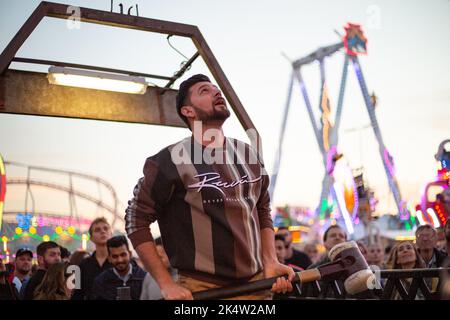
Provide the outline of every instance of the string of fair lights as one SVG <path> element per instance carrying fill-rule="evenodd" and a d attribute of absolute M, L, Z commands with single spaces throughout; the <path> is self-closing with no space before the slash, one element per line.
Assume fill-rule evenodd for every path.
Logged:
<path fill-rule="evenodd" d="M 40 242 L 56 241 L 57 240 L 64 237 L 69 237 L 75 240 L 81 241 L 81 249 L 86 251 L 87 247 L 87 243 L 89 240 L 89 234 L 84 233 L 80 234 L 77 233 L 75 227 L 70 226 L 65 229 L 61 226 L 54 227 L 54 234 L 47 234 L 39 235 L 36 228 L 34 226 L 30 226 L 26 231 L 19 227 L 16 227 L 14 235 L 8 237 L 4 235 L 0 238 L 3 243 L 3 253 L 2 258 L 6 259 L 6 263 L 8 263 L 11 257 L 11 254 L 8 248 L 8 243 L 16 241 L 28 237 L 36 240 Z"/>

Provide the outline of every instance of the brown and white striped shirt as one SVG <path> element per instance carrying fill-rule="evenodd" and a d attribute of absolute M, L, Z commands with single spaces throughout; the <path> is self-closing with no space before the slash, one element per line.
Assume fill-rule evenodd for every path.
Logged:
<path fill-rule="evenodd" d="M 262 263 L 260 229 L 273 227 L 270 211 L 270 201 L 268 191 L 269 179 L 255 150 L 249 145 L 234 139 L 226 138 L 223 148 L 207 148 L 198 143 L 191 136 L 166 148 L 146 160 L 143 171 L 144 175 L 138 182 L 134 190 L 134 197 L 130 200 L 126 213 L 126 230 L 129 238 L 135 247 L 144 242 L 153 241 L 149 225 L 157 220 L 164 245 L 172 266 L 181 272 L 219 283 L 239 281 L 253 276 L 263 269 Z"/>

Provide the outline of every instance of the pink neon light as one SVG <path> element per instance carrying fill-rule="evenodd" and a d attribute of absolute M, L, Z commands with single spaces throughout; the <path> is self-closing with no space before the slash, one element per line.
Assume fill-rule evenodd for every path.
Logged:
<path fill-rule="evenodd" d="M 392 163 L 390 155 L 386 148 L 384 150 L 384 155 L 385 163 L 387 164 L 388 168 L 389 171 L 392 177 L 395 177 L 395 171 L 394 164 Z"/>
<path fill-rule="evenodd" d="M 32 219 L 34 218 L 38 227 L 56 226 L 60 226 L 64 228 L 71 226 L 77 225 L 90 226 L 90 225 L 92 221 L 89 219 L 80 218 L 66 217 L 53 217 L 45 216 L 40 214 L 39 215 L 35 215 Z"/>
<path fill-rule="evenodd" d="M 83 225 L 89 226 L 91 222 L 91 220 L 87 219 L 82 219 L 84 218 L 77 219 L 70 217 L 49 217 L 41 216 L 41 215 L 37 217 L 37 222 L 39 227 L 48 226 L 55 226 L 68 227 L 74 225 L 82 224 Z"/>
<path fill-rule="evenodd" d="M 328 152 L 327 155 L 327 160 L 326 167 L 327 173 L 331 175 L 333 173 L 334 169 L 333 157 L 337 154 L 337 148 L 336 146 L 332 146 Z"/>

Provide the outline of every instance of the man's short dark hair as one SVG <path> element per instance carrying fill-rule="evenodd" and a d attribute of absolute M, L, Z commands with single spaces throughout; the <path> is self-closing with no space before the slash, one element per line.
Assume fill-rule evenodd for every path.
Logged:
<path fill-rule="evenodd" d="M 423 224 L 425 225 L 421 225 L 416 229 L 415 233 L 416 237 L 418 233 L 426 229 L 431 230 L 435 233 L 436 233 L 436 231 L 434 227 L 428 224 Z"/>
<path fill-rule="evenodd" d="M 323 241 L 324 243 L 327 239 L 329 231 L 330 231 L 335 228 L 338 228 L 344 231 L 345 236 L 347 237 L 347 235 L 343 229 L 338 225 L 336 224 L 337 225 L 332 225 L 328 227 L 324 233 L 323 237 Z"/>
<path fill-rule="evenodd" d="M 288 227 L 283 225 L 284 226 L 279 226 L 277 231 L 284 230 L 288 230 L 289 232 L 289 228 Z"/>
<path fill-rule="evenodd" d="M 46 241 L 48 242 L 43 242 L 38 245 L 36 251 L 37 255 L 43 257 L 48 249 L 56 248 L 60 248 L 60 246 L 56 243 L 52 241 Z"/>
<path fill-rule="evenodd" d="M 66 248 L 62 246 L 60 246 L 61 255 L 61 259 L 68 258 L 69 258 L 71 254 L 69 250 Z"/>
<path fill-rule="evenodd" d="M 275 236 L 275 241 L 279 240 L 284 242 L 283 243 L 285 242 L 285 237 L 283 235 L 277 234 Z"/>
<path fill-rule="evenodd" d="M 181 108 L 185 105 L 189 103 L 189 89 L 195 84 L 199 82 L 211 82 L 209 78 L 205 75 L 201 74 L 196 74 L 181 83 L 176 98 L 176 106 L 177 112 L 180 117 L 186 124 L 189 128 L 189 124 L 187 119 L 181 112 Z"/>
<path fill-rule="evenodd" d="M 124 245 L 126 246 L 127 250 L 129 250 L 129 248 L 128 241 L 126 237 L 122 235 L 118 236 L 115 236 L 107 240 L 106 245 L 109 253 L 110 248 L 118 248 Z"/>

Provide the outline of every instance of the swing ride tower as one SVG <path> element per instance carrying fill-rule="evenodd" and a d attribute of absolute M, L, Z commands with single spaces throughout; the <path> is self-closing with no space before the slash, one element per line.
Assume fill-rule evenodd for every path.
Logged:
<path fill-rule="evenodd" d="M 406 220 L 410 216 L 403 199 L 395 175 L 393 159 L 385 145 L 374 109 L 374 97 L 369 95 L 368 90 L 359 61 L 358 56 L 367 53 L 367 40 L 359 25 L 349 23 L 345 28 L 346 33 L 342 41 L 336 44 L 320 48 L 307 56 L 292 62 L 292 72 L 282 122 L 278 145 L 270 187 L 270 195 L 273 197 L 281 161 L 281 152 L 293 88 L 296 82 L 298 83 L 312 126 L 317 143 L 322 156 L 325 172 L 322 182 L 322 190 L 316 212 L 320 220 L 328 219 L 333 207 L 327 199 L 331 198 L 332 204 L 336 204 L 339 215 L 343 218 L 349 234 L 354 233 L 352 221 L 356 216 L 358 211 L 357 194 L 355 198 L 356 202 L 350 210 L 346 207 L 342 190 L 336 186 L 333 174 L 336 162 L 343 156 L 338 151 L 338 133 L 340 124 L 349 65 L 353 66 L 370 120 L 378 145 L 380 155 L 390 188 L 394 198 L 401 219 Z M 336 109 L 335 117 L 332 121 L 325 68 L 325 59 L 330 56 L 343 50 L 344 48 L 344 61 Z M 319 108 L 320 112 L 320 123 L 316 120 L 305 82 L 302 76 L 302 67 L 315 62 L 319 63 L 321 85 L 320 90 Z"/>

